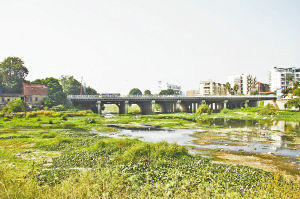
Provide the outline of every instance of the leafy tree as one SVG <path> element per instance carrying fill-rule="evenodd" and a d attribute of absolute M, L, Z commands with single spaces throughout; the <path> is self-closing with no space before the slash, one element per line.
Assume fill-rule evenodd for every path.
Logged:
<path fill-rule="evenodd" d="M 172 89 L 168 89 L 166 90 L 161 90 L 159 94 L 160 95 L 176 95 L 177 93 Z"/>
<path fill-rule="evenodd" d="M 296 96 L 300 96 L 300 89 L 298 88 L 297 88 L 293 90 L 293 95 Z"/>
<path fill-rule="evenodd" d="M 4 92 L 9 93 L 18 93 L 22 92 L 22 84 L 29 72 L 27 68 L 24 65 L 24 63 L 20 58 L 16 57 L 9 57 L 4 60 L 4 61 L 0 63 L 0 79 L 2 82 L 2 84 Z"/>
<path fill-rule="evenodd" d="M 151 95 L 152 95 L 150 89 L 149 91 L 148 89 L 144 91 L 144 95 L 148 96 Z"/>
<path fill-rule="evenodd" d="M 290 93 L 292 93 L 292 89 L 293 88 L 289 87 L 285 89 L 283 89 L 281 90 L 282 96 L 285 97 L 286 96 Z"/>
<path fill-rule="evenodd" d="M 226 89 L 229 94 L 231 90 L 231 86 L 229 82 L 228 81 L 225 85 L 225 89 Z"/>
<path fill-rule="evenodd" d="M 293 98 L 295 99 L 291 99 L 286 102 L 284 106 L 286 107 L 284 108 L 290 108 L 294 107 L 299 109 L 300 112 L 300 98 Z"/>
<path fill-rule="evenodd" d="M 237 92 L 239 89 L 239 85 L 235 84 L 233 88 L 233 89 L 235 92 L 236 95 L 237 93 Z"/>
<path fill-rule="evenodd" d="M 289 77 L 288 75 L 286 79 L 289 83 L 289 87 L 291 84 L 292 89 L 293 87 L 294 76 L 293 75 L 289 75 Z"/>
<path fill-rule="evenodd" d="M 44 105 L 50 107 L 55 106 L 61 104 L 65 104 L 67 100 L 66 99 L 66 95 L 63 91 L 61 84 L 60 84 L 58 79 L 51 77 L 44 79 L 38 79 L 32 82 L 33 83 L 39 83 L 47 86 L 49 90 L 48 91 L 48 98 L 45 98 L 43 102 Z"/>
<path fill-rule="evenodd" d="M 85 91 L 87 95 L 97 95 L 98 94 L 96 90 L 90 87 L 86 87 Z"/>
<path fill-rule="evenodd" d="M 140 89 L 136 88 L 134 88 L 130 90 L 129 95 L 142 95 L 142 91 L 141 93 Z"/>
<path fill-rule="evenodd" d="M 78 95 L 80 94 L 81 84 L 81 83 L 72 76 L 61 76 L 60 80 L 59 80 L 65 94 L 66 93 L 68 95 Z"/>
<path fill-rule="evenodd" d="M 14 99 L 16 100 L 9 101 L 7 106 L 3 108 L 2 112 L 7 113 L 23 112 L 25 111 L 26 105 L 24 101 L 20 99 Z"/>

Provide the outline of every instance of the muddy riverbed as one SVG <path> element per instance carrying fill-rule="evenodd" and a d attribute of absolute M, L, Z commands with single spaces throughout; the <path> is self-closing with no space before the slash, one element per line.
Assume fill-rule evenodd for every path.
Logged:
<path fill-rule="evenodd" d="M 156 142 L 165 141 L 171 143 L 176 143 L 187 146 L 192 153 L 199 153 L 212 159 L 219 162 L 234 164 L 240 164 L 259 168 L 270 171 L 277 171 L 289 175 L 300 175 L 300 142 L 299 123 L 276 121 L 260 121 L 230 120 L 218 119 L 208 121 L 200 121 L 206 126 L 201 129 L 187 129 L 145 128 L 133 129 L 119 128 L 119 132 L 109 133 L 103 133 L 107 136 L 112 137 L 126 137 L 135 138 L 149 142 Z"/>

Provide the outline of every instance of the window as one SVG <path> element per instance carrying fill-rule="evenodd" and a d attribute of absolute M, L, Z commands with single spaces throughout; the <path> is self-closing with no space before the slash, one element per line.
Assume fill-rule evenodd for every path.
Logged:
<path fill-rule="evenodd" d="M 38 101 L 38 97 L 35 97 L 35 101 L 37 102 Z"/>

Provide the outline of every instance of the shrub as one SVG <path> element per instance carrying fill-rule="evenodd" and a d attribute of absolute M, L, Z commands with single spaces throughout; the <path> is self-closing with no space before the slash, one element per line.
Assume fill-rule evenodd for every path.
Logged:
<path fill-rule="evenodd" d="M 49 110 L 58 111 L 62 111 L 66 110 L 65 106 L 63 105 L 56 105 L 58 106 L 54 106 Z"/>
<path fill-rule="evenodd" d="M 220 113 L 223 114 L 227 114 L 229 111 L 229 109 L 225 108 L 223 108 Z"/>
<path fill-rule="evenodd" d="M 274 115 L 276 114 L 276 110 L 274 106 L 270 104 L 267 104 L 265 107 L 260 110 L 259 110 L 258 114 L 261 115 Z"/>
<path fill-rule="evenodd" d="M 26 105 L 24 101 L 20 99 L 14 99 L 16 100 L 9 101 L 7 106 L 2 109 L 2 112 L 7 113 L 23 112 L 25 111 L 25 107 Z"/>
<path fill-rule="evenodd" d="M 200 105 L 196 112 L 196 114 L 200 115 L 205 113 L 206 114 L 211 114 L 212 112 L 211 108 L 206 104 L 201 104 L 203 105 Z"/>

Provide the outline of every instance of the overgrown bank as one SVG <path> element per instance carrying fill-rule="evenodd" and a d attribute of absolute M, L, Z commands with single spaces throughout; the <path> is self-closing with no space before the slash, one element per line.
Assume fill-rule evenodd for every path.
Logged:
<path fill-rule="evenodd" d="M 174 144 L 161 143 L 153 144 L 131 139 L 116 139 L 99 136 L 97 132 L 117 130 L 106 125 L 113 124 L 126 125 L 157 124 L 168 127 L 192 127 L 201 126 L 201 124 L 167 115 L 145 116 L 132 115 L 107 118 L 98 116 L 86 111 L 72 112 L 38 111 L 34 112 L 14 114 L 0 119 L 0 140 L 1 146 L 0 155 L 1 159 L 0 166 L 1 198 L 127 198 L 164 198 L 168 197 L 177 198 L 256 198 L 299 198 L 299 191 L 300 186 L 297 181 L 286 180 L 284 177 L 257 169 L 241 166 L 231 166 L 220 164 L 215 164 L 202 157 L 190 155 L 184 147 Z"/>

